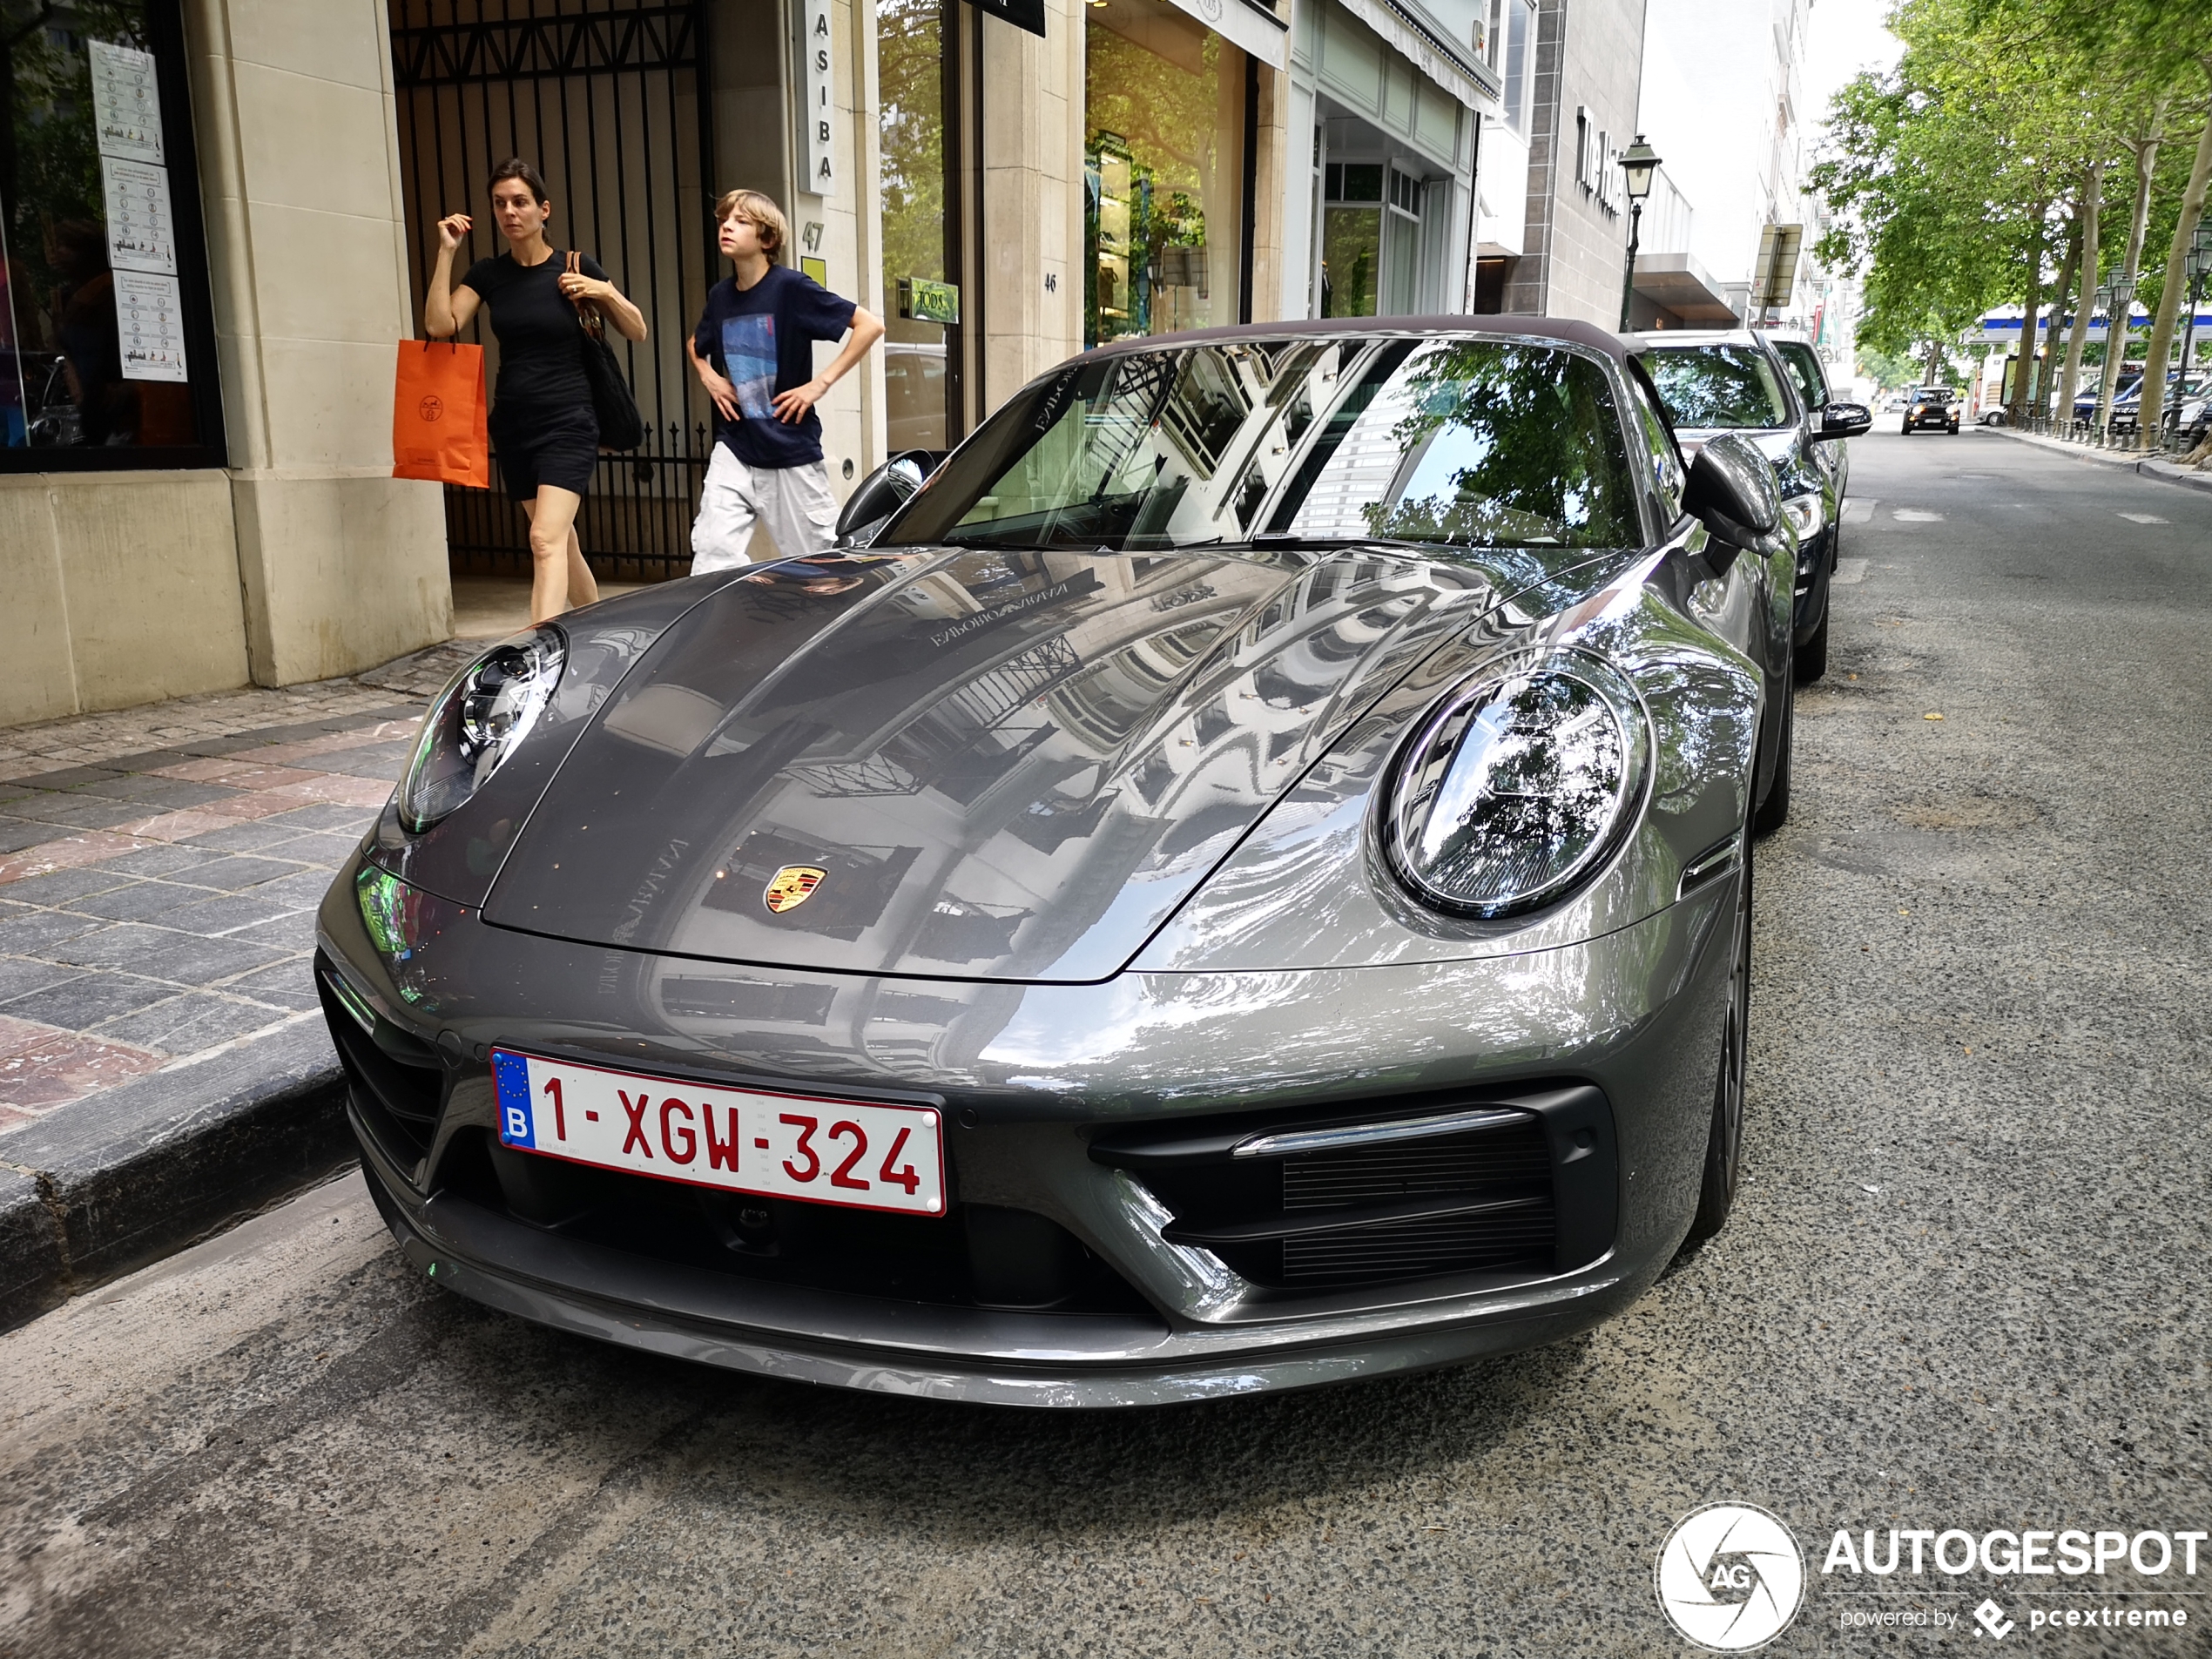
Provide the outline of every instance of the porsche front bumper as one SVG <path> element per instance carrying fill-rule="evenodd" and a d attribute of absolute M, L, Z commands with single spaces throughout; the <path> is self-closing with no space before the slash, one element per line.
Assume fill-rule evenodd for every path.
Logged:
<path fill-rule="evenodd" d="M 328 1012 L 353 1082 L 352 1120 L 380 1206 L 410 1259 L 442 1286 L 530 1319 L 628 1345 L 771 1376 L 934 1397 L 1055 1407 L 1157 1404 L 1419 1370 L 1560 1339 L 1622 1310 L 1656 1277 L 1680 1244 L 1696 1199 L 1720 1040 L 1733 876 L 1613 935 L 1553 951 L 1393 968 L 1237 974 L 1129 974 L 1087 986 L 895 981 L 654 957 L 510 932 L 423 894 L 401 937 L 372 938 L 354 895 L 358 861 L 342 872 L 319 917 Z M 621 1247 L 528 1218 L 461 1171 L 495 1134 L 488 1054 L 495 1043 L 674 1076 L 941 1101 L 953 1207 L 981 1206 L 1046 1218 L 1127 1289 L 1121 1305 L 1069 1312 L 774 1281 L 744 1271 Z M 1172 1218 L 1142 1174 L 1100 1156 L 1115 1137 L 1229 1118 L 1259 1130 L 1334 1110 L 1386 1116 L 1442 1097 L 1505 1100 L 1575 1113 L 1577 1150 L 1553 1135 L 1582 1232 L 1562 1209 L 1558 1259 L 1544 1265 L 1298 1290 L 1249 1284 L 1211 1252 L 1166 1241 Z M 380 1101 L 380 1069 L 395 1055 L 428 1084 L 435 1109 L 403 1126 Z"/>

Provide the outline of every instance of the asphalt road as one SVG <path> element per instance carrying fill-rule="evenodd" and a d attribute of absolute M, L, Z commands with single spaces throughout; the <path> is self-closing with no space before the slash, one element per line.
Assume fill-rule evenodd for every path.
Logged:
<path fill-rule="evenodd" d="M 539 1331 L 444 1295 L 408 1271 L 351 1178 L 0 1339 L 0 1652 L 90 1659 L 145 1655 L 1522 1655 L 1680 1652 L 1655 1605 L 1653 1562 L 1675 1518 L 1720 1498 L 1762 1503 L 1796 1529 L 1811 1576 L 1784 1655 L 1986 1645 L 1967 1611 L 1990 1593 L 2037 1653 L 2195 1652 L 2212 1619 L 2211 1549 L 2201 1575 L 2008 1578 L 1822 1574 L 1834 1529 L 2212 1527 L 2207 1454 L 2207 884 L 2212 496 L 2054 456 L 1992 434 L 1858 440 L 1830 677 L 1800 702 L 1795 817 L 1761 852 L 1748 1185 L 1729 1230 L 1613 1325 L 1555 1348 L 1420 1379 L 1136 1414 L 1042 1417 L 775 1386 L 646 1359 Z M 2188 1632 L 2030 1630 L 2033 1610 L 2107 1607 L 2191 1610 Z M 1966 1621 L 1958 1629 L 1841 1628 L 1851 1612 L 1919 1610 Z"/>

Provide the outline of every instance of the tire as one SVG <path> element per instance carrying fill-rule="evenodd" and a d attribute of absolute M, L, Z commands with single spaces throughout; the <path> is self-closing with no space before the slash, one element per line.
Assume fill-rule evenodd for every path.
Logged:
<path fill-rule="evenodd" d="M 1901 431 L 1901 435 L 1908 437 L 1912 435 L 1913 428 L 1912 423 L 1909 420 L 1903 424 Z"/>
<path fill-rule="evenodd" d="M 1794 679 L 1785 679 L 1782 732 L 1777 744 L 1774 769 L 1765 793 L 1761 797 L 1751 819 L 1751 831 L 1756 837 L 1773 835 L 1787 820 L 1790 811 L 1794 740 Z"/>
<path fill-rule="evenodd" d="M 1739 1187 L 1742 1169 L 1743 1109 L 1748 1042 L 1753 881 L 1752 845 L 1746 840 L 1739 880 L 1735 960 L 1731 967 L 1714 1106 L 1697 1207 L 1684 1242 L 1685 1248 L 1701 1244 L 1718 1233 L 1730 1217 Z"/>
<path fill-rule="evenodd" d="M 1949 435 L 1957 435 L 1959 431 L 1959 425 L 1954 421 L 1947 428 Z"/>

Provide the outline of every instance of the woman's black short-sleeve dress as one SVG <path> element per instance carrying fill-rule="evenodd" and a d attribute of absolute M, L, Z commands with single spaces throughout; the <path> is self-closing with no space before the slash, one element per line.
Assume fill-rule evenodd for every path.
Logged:
<path fill-rule="evenodd" d="M 489 421 L 489 434 L 509 496 L 517 501 L 533 500 L 542 484 L 585 494 L 597 463 L 599 434 L 582 356 L 584 334 L 575 307 L 557 286 L 566 266 L 566 253 L 556 249 L 549 259 L 530 266 L 518 265 L 510 252 L 476 262 L 461 280 L 482 296 L 500 347 L 500 362 Z M 579 260 L 579 271 L 596 280 L 606 280 L 604 271 L 588 255 Z"/>

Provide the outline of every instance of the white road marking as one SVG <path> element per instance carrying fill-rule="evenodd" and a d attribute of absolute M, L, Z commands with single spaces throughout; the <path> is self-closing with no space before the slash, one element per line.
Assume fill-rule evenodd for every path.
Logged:
<path fill-rule="evenodd" d="M 2139 524 L 2152 525 L 2166 525 L 2169 521 L 2165 518 L 2153 515 L 2128 512 L 2120 512 L 2116 515 L 2124 519 Z"/>
<path fill-rule="evenodd" d="M 1847 502 L 1841 516 L 1844 523 L 1863 524 L 1872 521 L 1878 500 L 1870 498 L 1865 500 Z"/>
<path fill-rule="evenodd" d="M 1870 561 L 1864 558 L 1839 558 L 1831 578 L 1831 585 L 1851 585 L 1861 583 L 1866 575 Z"/>
<path fill-rule="evenodd" d="M 1912 509 L 1893 509 L 1892 516 L 1896 521 L 1912 523 L 1944 523 L 1944 515 Z"/>

